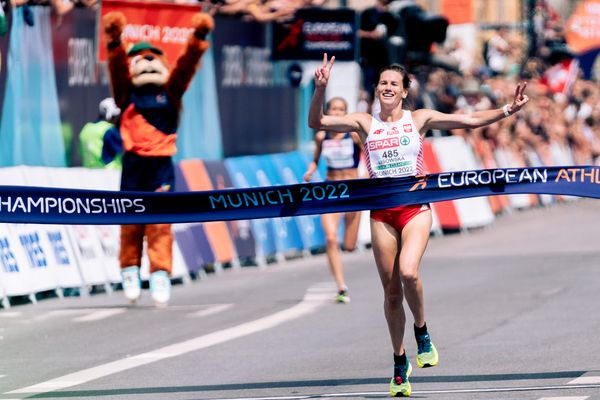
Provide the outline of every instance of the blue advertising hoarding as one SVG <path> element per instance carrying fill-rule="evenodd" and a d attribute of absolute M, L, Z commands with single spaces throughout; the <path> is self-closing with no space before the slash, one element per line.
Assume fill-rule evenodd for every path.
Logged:
<path fill-rule="evenodd" d="M 273 226 L 270 219 L 254 219 L 250 220 L 257 246 L 257 261 L 264 264 L 268 258 L 276 255 L 278 252 L 275 242 L 275 235 Z M 252 176 L 252 171 L 248 171 L 248 167 L 244 161 L 245 157 L 234 157 L 225 160 L 225 165 L 228 171 L 232 181 L 236 188 L 246 188 L 258 186 L 255 179 Z"/>
<path fill-rule="evenodd" d="M 305 248 L 295 218 L 289 217 L 283 217 L 281 218 L 275 218 L 273 221 L 276 231 L 278 246 L 283 249 L 285 253 L 300 252 Z M 246 157 L 250 167 L 255 173 L 259 186 L 272 186 L 285 184 L 272 161 L 271 155 L 262 155 L 260 156 Z"/>
<path fill-rule="evenodd" d="M 247 220 L 241 221 L 227 221 L 227 225 L 236 250 L 237 254 L 240 259 L 249 258 L 254 259 L 256 256 L 256 243 L 251 223 Z M 235 186 L 223 161 L 217 160 L 212 160 L 208 161 L 203 161 L 213 186 L 217 190 L 231 188 Z"/>
<path fill-rule="evenodd" d="M 303 176 L 307 168 L 306 164 L 298 152 L 290 152 L 288 153 L 279 153 L 271 155 L 271 161 L 280 176 L 280 181 L 284 184 L 294 184 L 303 182 Z M 322 248 L 325 244 L 325 237 L 322 228 L 319 215 L 307 215 L 295 217 L 305 248 L 310 249 Z"/>
<path fill-rule="evenodd" d="M 254 154 L 267 154 L 295 150 L 297 141 L 296 134 L 298 100 L 296 94 L 297 88 L 292 87 L 287 79 L 283 80 L 276 76 L 276 68 L 272 60 L 270 47 L 267 43 L 267 24 L 244 21 L 236 17 L 217 15 L 215 21 L 215 29 L 213 33 L 213 47 L 224 157 L 233 157 Z"/>

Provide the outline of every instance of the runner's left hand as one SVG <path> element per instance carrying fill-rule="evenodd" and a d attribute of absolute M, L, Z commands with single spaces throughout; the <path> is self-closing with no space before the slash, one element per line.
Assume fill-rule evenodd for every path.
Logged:
<path fill-rule="evenodd" d="M 509 109 L 510 114 L 513 114 L 519 111 L 529 101 L 529 97 L 524 94 L 525 89 L 527 86 L 527 82 L 519 82 L 517 86 L 515 91 L 515 95 L 512 103 Z"/>

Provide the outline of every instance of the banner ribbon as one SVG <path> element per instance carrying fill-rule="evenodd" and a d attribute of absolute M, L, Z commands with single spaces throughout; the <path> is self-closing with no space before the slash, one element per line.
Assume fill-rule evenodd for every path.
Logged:
<path fill-rule="evenodd" d="M 0 186 L 0 223 L 81 224 L 99 225 L 202 222 L 294 216 L 387 208 L 403 205 L 418 204 L 483 196 L 515 194 L 550 194 L 600 198 L 600 167 L 590 166 L 492 169 L 448 172 L 415 177 L 399 178 L 361 179 L 225 190 L 167 193 L 84 190 L 15 186 Z"/>

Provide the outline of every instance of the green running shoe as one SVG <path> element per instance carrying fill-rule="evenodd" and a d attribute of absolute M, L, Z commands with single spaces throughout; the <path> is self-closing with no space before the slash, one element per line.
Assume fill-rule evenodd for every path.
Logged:
<path fill-rule="evenodd" d="M 412 389 L 410 383 L 408 379 L 412 372 L 412 367 L 410 363 L 407 358 L 407 362 L 406 366 L 399 368 L 394 367 L 394 376 L 391 380 L 390 385 L 390 393 L 391 397 L 407 397 L 411 395 Z"/>
<path fill-rule="evenodd" d="M 335 300 L 336 300 L 337 303 L 348 303 L 350 302 L 350 298 L 347 290 L 340 290 L 336 296 Z"/>
<path fill-rule="evenodd" d="M 416 357 L 416 362 L 419 368 L 433 367 L 438 364 L 439 359 L 437 349 L 431 341 L 428 333 L 424 335 L 417 335 L 416 338 L 418 350 L 418 353 Z"/>

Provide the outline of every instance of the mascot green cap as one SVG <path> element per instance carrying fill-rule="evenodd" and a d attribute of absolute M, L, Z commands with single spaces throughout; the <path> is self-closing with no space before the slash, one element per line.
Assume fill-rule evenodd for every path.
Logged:
<path fill-rule="evenodd" d="M 155 54 L 159 55 L 163 55 L 163 51 L 160 49 L 154 46 L 151 43 L 143 41 L 137 43 L 131 47 L 127 53 L 128 56 L 131 56 L 141 52 L 145 50 L 148 50 Z"/>

